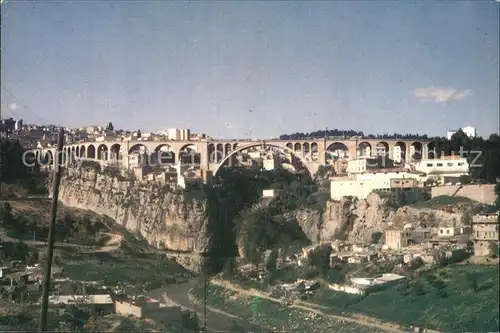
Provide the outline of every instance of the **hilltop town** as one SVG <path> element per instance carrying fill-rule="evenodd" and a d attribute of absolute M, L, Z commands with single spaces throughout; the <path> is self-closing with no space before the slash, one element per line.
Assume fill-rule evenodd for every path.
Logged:
<path fill-rule="evenodd" d="M 498 185 L 486 184 L 471 173 L 471 157 L 444 153 L 425 159 L 414 143 L 425 139 L 410 139 L 407 150 L 396 137 L 391 150 L 386 151 L 384 138 L 372 151 L 369 138 L 330 138 L 338 141 L 326 148 L 324 160 L 312 145 L 328 138 L 296 138 L 288 140 L 260 140 L 246 148 L 242 140 L 222 141 L 206 136 L 191 135 L 189 130 L 171 129 L 164 137 L 144 136 L 138 131 L 127 137 L 110 123 L 103 129 L 88 128 L 89 134 L 76 140 L 66 135 L 64 148 L 70 158 L 63 160 L 64 171 L 60 200 L 65 206 L 101 214 L 77 219 L 64 215 L 60 228 L 71 221 L 72 229 L 61 235 L 50 303 L 54 308 L 74 304 L 70 317 L 87 306 L 90 310 L 83 321 L 112 314 L 137 318 L 131 325 L 146 325 L 150 319 L 159 327 L 195 328 L 203 326 L 207 316 L 201 313 L 204 286 L 191 277 L 208 274 L 199 245 L 222 237 L 213 229 L 206 236 L 196 231 L 205 221 L 192 222 L 206 197 L 211 200 L 207 186 L 229 190 L 230 180 L 259 191 L 251 200 L 252 208 L 237 212 L 224 223 L 236 223 L 238 254 L 210 279 L 210 291 L 223 303 L 228 292 L 252 295 L 282 307 L 304 311 L 320 311 L 319 316 L 338 315 L 356 328 L 403 331 L 411 327 L 428 330 L 450 328 L 445 320 L 440 326 L 428 324 L 424 316 L 417 322 L 405 319 L 401 321 L 385 314 L 370 316 L 360 308 L 358 316 L 330 309 L 323 299 L 327 295 L 346 294 L 344 309 L 368 297 L 379 297 L 394 290 L 409 297 L 422 297 L 430 292 L 420 281 L 448 267 L 453 270 L 474 269 L 465 273 L 474 293 L 474 283 L 485 278 L 472 267 L 494 267 L 498 262 Z M 8 184 L 2 188 L 5 200 L 2 208 L 3 242 L 3 259 L 7 264 L 2 269 L 3 295 L 17 304 L 40 304 L 44 240 L 48 231 L 24 222 L 25 227 L 19 227 L 28 206 L 36 215 L 40 210 L 40 203 L 50 198 L 50 191 L 38 188 L 41 194 L 27 194 Z M 123 256 L 143 256 L 149 262 L 165 262 L 163 278 L 117 279 L 112 277 L 97 279 L 90 271 L 89 280 L 67 264 L 81 265 L 85 257 L 91 262 L 114 265 Z M 24 139 L 24 151 L 35 156 L 33 166 L 25 167 L 30 178 L 38 178 L 57 169 L 55 160 L 47 154 L 57 155 L 49 138 L 54 129 L 38 126 L 43 133 L 41 138 Z M 204 169 L 198 141 L 208 146 L 231 142 L 231 148 L 240 148 L 235 164 L 222 164 L 213 171 Z M 198 159 L 189 161 L 173 158 L 151 166 L 156 149 L 147 149 L 150 143 L 156 146 L 186 145 Z M 133 142 L 129 146 L 144 145 L 146 149 L 118 150 L 119 156 L 89 154 L 89 147 L 112 146 L 116 142 Z M 152 210 L 157 195 L 169 197 L 172 204 L 163 203 L 154 222 L 143 216 L 147 209 Z M 440 300 L 454 296 L 443 275 L 433 285 Z M 31 126 L 17 128 L 18 123 L 4 135 L 13 143 L 32 132 Z M 187 205 L 179 236 L 172 234 L 177 205 Z M 242 317 L 238 323 L 226 320 L 219 326 L 212 324 L 211 329 L 224 329 L 234 325 L 249 327 L 260 322 Z M 276 236 L 264 243 L 259 240 L 260 228 L 271 228 Z M 244 175 L 248 172 L 273 183 L 248 183 Z M 349 147 L 342 148 L 341 141 L 357 143 L 355 154 L 351 159 Z M 312 178 L 307 162 L 320 164 Z M 197 197 L 200 204 L 186 202 L 185 195 Z M 68 325 L 79 326 L 73 319 L 60 319 Z M 92 220 L 93 231 L 80 227 Z M 230 173 L 240 169 L 244 178 L 237 176 Z M 272 216 L 259 220 L 260 211 Z M 113 163 L 113 158 L 127 161 L 120 164 Z M 75 237 L 82 237 L 87 241 L 76 243 Z M 255 237 L 245 236 L 250 227 Z M 122 204 L 115 200 L 120 197 L 128 201 Z M 191 299 L 180 296 L 189 291 Z M 143 202 L 143 207 L 136 206 L 135 201 Z M 244 188 L 235 188 L 233 196 Z M 296 329 L 307 327 L 297 323 Z M 286 149 L 290 140 L 293 149 Z M 13 242 L 21 236 L 22 243 Z M 173 285 L 192 287 L 168 287 Z"/>

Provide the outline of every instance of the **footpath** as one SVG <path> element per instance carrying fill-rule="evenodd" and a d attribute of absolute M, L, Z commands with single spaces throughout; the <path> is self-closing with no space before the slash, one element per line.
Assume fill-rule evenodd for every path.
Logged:
<path fill-rule="evenodd" d="M 353 314 L 348 317 L 346 316 L 332 315 L 323 311 L 328 311 L 328 307 L 308 302 L 299 301 L 289 306 L 290 307 L 310 312 L 339 321 L 344 321 L 392 332 L 397 333 L 407 332 L 401 328 L 400 325 L 395 323 L 382 321 L 376 318 L 360 314 Z M 211 284 L 248 296 L 254 296 L 274 302 L 279 303 L 283 303 L 282 300 L 271 297 L 263 292 L 253 289 L 244 289 L 228 281 L 215 279 L 211 280 Z M 426 332 L 431 333 L 442 333 L 438 331 L 427 329 Z"/>

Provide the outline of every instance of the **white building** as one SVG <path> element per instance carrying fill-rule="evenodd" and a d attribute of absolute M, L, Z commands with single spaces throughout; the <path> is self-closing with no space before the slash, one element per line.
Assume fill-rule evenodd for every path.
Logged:
<path fill-rule="evenodd" d="M 341 200 L 342 197 L 349 196 L 357 197 L 359 199 L 364 199 L 374 190 L 389 190 L 391 187 L 391 180 L 387 178 L 382 179 L 364 180 L 362 181 L 358 180 L 336 181 L 331 181 L 331 200 Z"/>
<path fill-rule="evenodd" d="M 473 138 L 477 136 L 476 129 L 474 127 L 470 126 L 465 126 L 467 127 L 462 128 L 462 130 L 469 138 Z"/>
<path fill-rule="evenodd" d="M 461 129 L 469 138 L 471 138 L 476 137 L 477 135 L 476 129 L 474 127 L 470 126 L 467 126 Z M 446 136 L 448 140 L 451 140 L 452 136 L 458 132 L 458 130 L 450 130 L 448 131 Z"/>
<path fill-rule="evenodd" d="M 263 168 L 268 171 L 272 171 L 277 169 L 279 166 L 278 160 L 274 158 L 270 159 L 264 159 L 263 162 Z"/>
<path fill-rule="evenodd" d="M 412 163 L 416 170 L 422 172 L 428 175 L 433 175 L 439 177 L 459 177 L 462 175 L 467 175 L 469 172 L 469 165 L 466 158 L 462 158 L 458 156 L 450 156 L 446 157 L 442 157 L 439 159 L 427 159 Z"/>
<path fill-rule="evenodd" d="M 392 179 L 402 179 L 400 178 L 414 179 L 418 181 L 424 182 L 426 179 L 425 175 L 419 173 L 415 173 L 403 171 L 399 172 L 395 171 L 381 172 L 367 172 L 355 175 L 353 179 L 360 181 L 369 180 Z"/>
<path fill-rule="evenodd" d="M 167 130 L 167 135 L 169 140 L 180 140 L 181 136 L 181 130 L 176 128 L 172 128 Z"/>
<path fill-rule="evenodd" d="M 190 138 L 190 130 L 188 129 L 171 128 L 167 130 L 167 136 L 169 140 L 184 141 L 188 141 Z"/>
<path fill-rule="evenodd" d="M 350 174 L 354 174 L 366 172 L 367 168 L 367 160 L 365 159 L 355 159 L 353 160 L 349 160 L 348 162 L 347 169 L 347 173 Z"/>

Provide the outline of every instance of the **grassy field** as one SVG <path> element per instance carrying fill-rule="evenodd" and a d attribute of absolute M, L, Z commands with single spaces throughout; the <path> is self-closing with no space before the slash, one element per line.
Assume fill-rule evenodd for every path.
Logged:
<path fill-rule="evenodd" d="M 273 330 L 312 332 L 339 333 L 355 332 L 357 333 L 370 332 L 375 333 L 384 331 L 352 323 L 336 321 L 330 318 L 313 314 L 309 312 L 295 309 L 270 301 L 263 299 L 254 300 L 254 298 L 241 296 L 235 297 L 236 293 L 214 285 L 209 285 L 207 295 L 207 301 L 209 305 L 222 310 L 239 317 Z M 199 299 L 203 299 L 203 288 L 200 287 L 194 290 L 195 296 Z"/>
<path fill-rule="evenodd" d="M 159 287 L 162 285 L 175 282 L 175 277 L 186 272 L 179 264 L 160 255 L 141 253 L 135 253 L 131 251 L 118 250 L 111 253 L 79 253 L 73 250 L 65 250 L 61 255 L 58 265 L 63 268 L 63 275 L 72 279 L 98 281 L 104 281 L 111 284 L 122 283 L 126 283 L 141 286 L 148 285 L 148 290 Z"/>
<path fill-rule="evenodd" d="M 499 331 L 499 266 L 454 265 L 432 270 L 430 274 L 440 281 L 440 288 L 435 281 L 424 276 L 418 278 L 422 289 L 417 293 L 411 281 L 407 295 L 402 294 L 402 286 L 396 286 L 376 292 L 365 297 L 332 291 L 325 288 L 315 294 L 309 301 L 329 308 L 331 314 L 350 313 L 358 313 L 407 326 L 413 325 L 452 332 L 472 331 L 476 332 Z M 466 276 L 473 273 L 477 280 L 476 291 Z M 258 284 L 238 283 L 241 287 L 260 289 Z"/>
<path fill-rule="evenodd" d="M 382 319 L 403 324 L 424 326 L 434 329 L 461 332 L 466 331 L 483 332 L 499 331 L 499 267 L 461 265 L 457 265 L 435 270 L 434 275 L 439 277 L 444 283 L 445 295 L 439 294 L 436 287 L 425 278 L 420 279 L 425 294 L 418 295 L 411 293 L 402 296 L 400 288 L 391 288 L 369 295 L 358 302 L 354 302 L 346 308 L 350 311 L 362 313 Z M 472 273 L 477 275 L 477 287 L 476 292 L 465 276 Z"/>

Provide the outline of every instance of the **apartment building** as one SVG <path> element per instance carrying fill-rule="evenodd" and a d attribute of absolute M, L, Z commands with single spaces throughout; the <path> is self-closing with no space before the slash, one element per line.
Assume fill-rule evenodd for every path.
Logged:
<path fill-rule="evenodd" d="M 469 172 L 469 165 L 466 158 L 462 158 L 459 156 L 443 156 L 438 159 L 429 159 L 423 160 L 413 163 L 415 170 L 440 179 L 449 178 L 457 178 L 463 175 L 467 175 Z"/>
<path fill-rule="evenodd" d="M 175 128 L 171 128 L 167 130 L 167 135 L 169 140 L 184 141 L 185 141 L 189 140 L 191 135 L 189 129 L 181 129 Z"/>
<path fill-rule="evenodd" d="M 499 234 L 498 230 L 499 222 L 499 212 L 495 213 L 487 214 L 482 214 L 474 215 L 472 219 L 472 235 L 474 243 L 474 254 L 478 256 L 486 256 L 490 254 L 490 247 L 493 242 L 498 244 L 499 240 Z"/>

